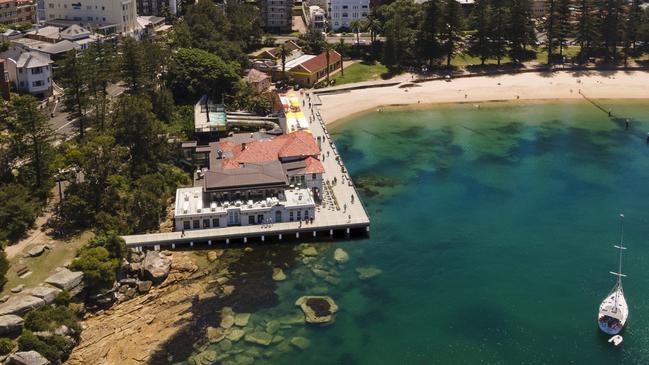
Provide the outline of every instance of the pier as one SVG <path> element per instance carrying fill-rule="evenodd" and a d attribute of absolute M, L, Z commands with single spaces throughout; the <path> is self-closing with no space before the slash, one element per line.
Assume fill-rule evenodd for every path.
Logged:
<path fill-rule="evenodd" d="M 309 94 L 302 94 L 300 98 L 302 111 L 309 119 L 309 128 L 321 151 L 320 159 L 325 169 L 323 176 L 325 184 L 321 202 L 317 205 L 314 219 L 310 221 L 298 221 L 187 230 L 180 232 L 155 233 L 123 236 L 127 247 L 140 250 L 149 249 L 174 249 L 194 247 L 206 247 L 223 244 L 293 240 L 305 240 L 367 236 L 369 232 L 370 222 L 369 217 L 344 164 L 319 113 L 318 106 L 320 102 L 318 98 Z"/>

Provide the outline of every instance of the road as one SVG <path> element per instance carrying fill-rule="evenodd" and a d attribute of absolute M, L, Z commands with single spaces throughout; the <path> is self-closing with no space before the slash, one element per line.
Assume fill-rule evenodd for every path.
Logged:
<path fill-rule="evenodd" d="M 356 36 L 350 36 L 345 37 L 333 36 L 327 36 L 326 41 L 330 44 L 339 44 L 341 38 L 344 39 L 345 44 L 354 44 L 356 40 Z M 273 34 L 272 38 L 274 38 L 277 44 L 283 43 L 289 40 L 295 40 L 299 38 L 295 36 L 274 36 Z M 366 45 L 371 45 L 371 40 L 369 36 L 360 35 L 361 44 L 364 41 Z M 382 37 L 377 37 L 377 40 L 383 41 L 385 39 Z"/>
<path fill-rule="evenodd" d="M 74 120 L 69 120 L 69 113 L 63 111 L 64 107 L 61 100 L 61 104 L 57 107 L 57 111 L 53 117 L 49 121 L 50 126 L 57 136 L 62 139 L 66 139 L 74 135 L 76 132 L 74 125 Z M 118 84 L 110 84 L 107 88 L 109 98 L 113 99 L 122 94 L 127 89 L 123 83 Z"/>

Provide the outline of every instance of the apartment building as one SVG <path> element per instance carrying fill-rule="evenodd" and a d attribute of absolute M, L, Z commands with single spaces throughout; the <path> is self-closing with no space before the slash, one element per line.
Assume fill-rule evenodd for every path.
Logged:
<path fill-rule="evenodd" d="M 16 10 L 16 18 L 15 23 L 35 23 L 36 21 L 37 3 L 33 0 L 18 0 Z"/>
<path fill-rule="evenodd" d="M 48 23 L 56 25 L 57 22 L 73 22 L 83 26 L 95 29 L 99 29 L 104 33 L 112 33 L 131 34 L 138 29 L 137 21 L 136 0 L 45 0 L 45 19 Z"/>
<path fill-rule="evenodd" d="M 0 24 L 12 24 L 15 22 L 17 10 L 17 0 L 0 0 Z"/>
<path fill-rule="evenodd" d="M 6 65 L 9 79 L 20 93 L 29 93 L 38 96 L 47 96 L 51 95 L 52 85 L 52 61 L 48 55 L 37 51 L 30 51 L 28 52 L 19 52 L 12 56 L 7 58 Z"/>
<path fill-rule="evenodd" d="M 259 4 L 261 9 L 261 18 L 264 29 L 270 32 L 276 32 L 280 33 L 285 32 L 291 32 L 292 28 L 292 18 L 293 0 L 260 0 Z"/>
<path fill-rule="evenodd" d="M 168 9 L 171 14 L 177 14 L 177 0 L 137 0 L 136 4 L 137 6 L 137 14 L 140 16 L 161 16 L 163 9 Z"/>
<path fill-rule="evenodd" d="M 329 24 L 332 30 L 337 31 L 341 29 L 351 29 L 351 23 L 355 20 L 361 20 L 366 18 L 369 12 L 369 8 L 370 0 L 328 0 L 328 6 Z"/>

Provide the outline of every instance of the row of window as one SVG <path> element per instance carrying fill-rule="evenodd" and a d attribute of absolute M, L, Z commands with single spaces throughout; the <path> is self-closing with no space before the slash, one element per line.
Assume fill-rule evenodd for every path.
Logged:
<path fill-rule="evenodd" d="M 342 8 L 344 10 L 349 8 L 349 6 L 347 5 L 342 5 L 341 7 L 337 6 L 333 6 L 333 7 L 334 10 L 338 10 Z M 359 8 L 360 7 L 357 5 L 352 5 L 352 10 L 358 10 Z M 369 8 L 368 7 L 368 5 L 362 5 L 360 8 L 365 9 Z"/>
<path fill-rule="evenodd" d="M 77 6 L 73 5 L 72 8 L 76 10 L 81 10 L 80 4 L 79 6 Z M 48 5 L 50 9 L 55 8 L 54 3 L 49 3 Z M 86 9 L 89 10 L 93 10 L 92 7 L 93 6 L 86 6 Z M 63 8 L 67 9 L 68 8 L 67 4 L 63 4 Z M 105 11 L 105 6 L 102 6 L 100 10 Z M 98 6 L 94 6 L 95 10 L 99 10 Z M 58 4 L 58 8 L 61 8 L 61 4 Z"/>
<path fill-rule="evenodd" d="M 37 81 L 33 81 L 31 87 L 40 87 L 45 86 L 45 82 L 43 80 L 39 80 Z M 19 84 L 21 88 L 25 86 L 25 82 L 21 80 Z M 48 83 L 50 81 L 49 77 L 48 79 Z"/>
<path fill-rule="evenodd" d="M 220 218 L 206 218 L 201 220 L 197 219 L 191 221 L 183 221 L 183 229 L 187 230 L 191 229 L 210 228 L 216 228 L 220 227 Z M 310 219 L 310 215 L 308 210 L 303 211 L 299 210 L 294 211 L 289 211 L 289 221 L 297 221 Z M 263 214 L 254 215 L 253 214 L 248 216 L 248 224 L 251 225 L 267 223 Z M 275 222 L 282 222 L 282 216 L 280 211 L 275 211 Z M 230 224 L 238 224 L 232 218 Z"/>
<path fill-rule="evenodd" d="M 333 16 L 333 18 L 346 18 L 350 17 L 348 13 L 341 13 L 343 14 L 338 13 L 334 13 Z M 351 16 L 351 18 L 359 18 L 359 13 L 352 13 Z M 367 13 L 361 13 L 361 17 L 366 17 L 367 15 Z"/>

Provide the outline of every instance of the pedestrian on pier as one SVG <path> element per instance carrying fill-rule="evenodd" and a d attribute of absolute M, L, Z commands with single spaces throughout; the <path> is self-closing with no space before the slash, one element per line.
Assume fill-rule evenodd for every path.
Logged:
<path fill-rule="evenodd" d="M 184 237 L 185 237 L 185 230 L 183 227 L 181 234 L 181 238 Z"/>
<path fill-rule="evenodd" d="M 346 212 L 346 209 L 347 207 L 346 203 L 344 203 L 344 212 Z"/>
<path fill-rule="evenodd" d="M 351 202 L 353 205 L 354 201 L 354 196 L 352 193 L 351 198 Z"/>

